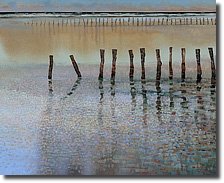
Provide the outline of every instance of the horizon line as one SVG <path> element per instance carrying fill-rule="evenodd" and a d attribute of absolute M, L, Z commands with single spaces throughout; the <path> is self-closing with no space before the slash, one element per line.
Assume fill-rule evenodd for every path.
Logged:
<path fill-rule="evenodd" d="M 2 13 L 216 13 L 216 11 L 0 11 L 0 15 Z"/>

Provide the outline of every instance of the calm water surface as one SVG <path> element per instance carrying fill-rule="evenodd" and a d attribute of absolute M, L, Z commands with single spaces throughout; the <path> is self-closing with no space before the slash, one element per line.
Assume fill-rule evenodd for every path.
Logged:
<path fill-rule="evenodd" d="M 207 47 L 212 46 L 215 50 L 215 28 L 210 26 L 204 28 L 185 26 L 164 28 L 154 27 L 143 30 L 127 28 L 113 30 L 109 28 L 95 30 L 73 27 L 50 29 L 28 27 L 15 21 L 17 26 L 10 23 L 0 27 L 0 96 L 0 174 L 21 174 L 66 175 L 216 175 L 216 88 L 211 86 L 210 61 L 208 56 Z M 162 54 L 162 78 L 160 87 L 155 87 L 155 48 L 161 48 Z M 196 85 L 196 64 L 194 52 L 194 48 L 202 48 L 202 60 L 203 78 L 201 84 Z M 187 62 L 186 83 L 180 83 L 180 47 L 187 47 Z M 118 54 L 116 78 L 115 86 L 110 83 L 111 61 L 111 48 L 118 48 Z M 174 81 L 171 85 L 167 79 L 168 71 L 168 47 L 174 45 Z M 146 64 L 146 83 L 142 83 L 140 79 L 140 62 L 139 47 L 145 47 L 147 51 Z M 102 47 L 106 49 L 106 59 L 104 81 L 100 82 L 97 80 L 99 68 L 99 51 Z M 134 82 L 130 82 L 128 77 L 129 69 L 129 62 L 128 49 L 133 49 L 135 54 L 135 71 Z M 47 79 L 48 65 L 48 56 L 52 52 L 55 57 L 52 88 L 49 88 Z M 78 80 L 68 57 L 71 53 L 76 55 L 83 78 Z"/>

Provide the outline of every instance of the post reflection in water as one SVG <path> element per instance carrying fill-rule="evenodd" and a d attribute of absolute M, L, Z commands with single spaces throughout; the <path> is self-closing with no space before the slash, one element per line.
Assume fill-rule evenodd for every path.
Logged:
<path fill-rule="evenodd" d="M 157 94 L 156 105 L 157 112 L 156 112 L 158 119 L 159 122 L 163 122 L 160 120 L 162 120 L 161 115 L 162 104 L 161 106 L 162 102 L 161 104 L 161 92 L 160 81 L 156 81 L 156 90 Z"/>
<path fill-rule="evenodd" d="M 142 81 L 141 85 L 142 83 L 142 90 L 143 104 L 143 121 L 146 126 L 148 122 L 148 115 L 147 117 L 148 112 L 148 108 L 147 97 L 147 91 L 145 87 L 146 84 L 147 83 Z"/>
<path fill-rule="evenodd" d="M 50 80 L 48 81 L 49 95 L 53 95 L 53 85 L 52 80 Z"/>
<path fill-rule="evenodd" d="M 110 87 L 111 91 L 111 96 L 113 96 L 114 98 L 115 94 L 115 83 L 113 79 L 111 82 L 111 89 Z"/>
<path fill-rule="evenodd" d="M 133 115 L 136 107 L 136 91 L 135 84 L 133 78 L 130 78 L 130 89 L 131 87 L 130 91 L 132 99 L 131 102 L 132 109 L 131 110 Z"/>
<path fill-rule="evenodd" d="M 75 82 L 70 91 L 70 92 L 67 93 L 68 96 L 72 95 L 80 84 L 82 79 L 82 78 L 79 77 Z"/>
<path fill-rule="evenodd" d="M 174 98 L 173 94 L 174 90 L 173 88 L 173 84 L 170 84 L 169 90 L 169 94 L 170 102 L 169 106 L 172 110 L 175 106 L 174 105 Z"/>
<path fill-rule="evenodd" d="M 186 84 L 187 83 L 183 82 L 182 81 L 180 89 L 182 97 L 181 95 L 181 97 L 183 101 L 180 103 L 182 108 L 184 109 L 185 107 L 187 109 L 188 108 L 187 104 L 188 106 L 188 102 L 186 96 L 187 92 L 186 88 Z"/>
<path fill-rule="evenodd" d="M 100 96 L 100 103 L 102 101 L 104 96 L 104 92 L 103 81 L 101 80 L 99 80 L 99 84 Z"/>

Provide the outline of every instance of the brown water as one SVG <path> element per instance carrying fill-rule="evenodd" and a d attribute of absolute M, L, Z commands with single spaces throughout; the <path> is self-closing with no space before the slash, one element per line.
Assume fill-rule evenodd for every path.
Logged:
<path fill-rule="evenodd" d="M 215 49 L 215 26 L 193 26 L 119 27 L 115 28 L 107 27 L 82 27 L 65 26 L 61 27 L 45 26 L 28 26 L 17 20 L 0 20 L 2 23 L 0 29 L 0 87 L 0 114 L 0 174 L 82 175 L 216 175 L 216 88 L 210 86 L 210 62 L 207 48 L 211 46 Z M 155 48 L 161 48 L 162 65 L 162 78 L 160 87 L 155 86 L 155 77 L 156 63 Z M 185 47 L 187 51 L 186 58 L 187 62 L 186 83 L 180 83 L 180 47 Z M 110 84 L 111 58 L 111 48 L 118 48 L 118 54 L 116 80 L 115 85 Z M 203 76 L 201 84 L 196 85 L 196 70 L 195 51 L 196 47 L 201 49 Z M 167 79 L 168 71 L 168 46 L 174 46 L 174 79 L 172 86 Z M 99 48 L 106 48 L 106 63 L 103 83 L 97 80 L 99 67 Z M 146 84 L 140 82 L 140 47 L 146 47 Z M 53 74 L 53 92 L 49 91 L 47 76 L 49 54 L 53 54 L 55 59 Z M 135 70 L 134 83 L 130 82 L 128 77 L 129 69 L 128 49 L 133 49 L 135 56 Z M 78 62 L 83 78 L 78 81 L 69 59 L 69 54 L 74 54 Z"/>

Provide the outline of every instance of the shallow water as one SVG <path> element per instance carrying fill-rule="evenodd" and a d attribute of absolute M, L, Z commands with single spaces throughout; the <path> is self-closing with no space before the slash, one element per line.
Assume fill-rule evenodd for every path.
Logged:
<path fill-rule="evenodd" d="M 36 174 L 91 175 L 214 175 L 216 171 L 216 94 L 215 89 L 210 87 L 210 79 L 204 79 L 200 90 L 194 82 L 186 82 L 185 86 L 175 79 L 173 85 L 169 85 L 167 81 L 161 81 L 161 91 L 155 87 L 155 82 L 148 80 L 144 85 L 136 78 L 133 86 L 127 79 L 119 80 L 112 86 L 107 76 L 102 83 L 98 83 L 97 78 L 90 77 L 89 70 L 97 71 L 99 67 L 85 67 L 81 69 L 86 76 L 77 81 L 72 67 L 56 67 L 57 75 L 53 81 L 53 92 L 48 91 L 48 84 L 43 74 L 47 74 L 45 67 L 38 68 L 19 68 L 6 72 L 1 82 L 1 128 L 0 138 L 1 154 L 0 159 L 1 163 L 0 170 L 2 174 Z M 116 74 L 120 79 L 125 77 L 121 74 Z"/>
<path fill-rule="evenodd" d="M 96 42 L 87 35 L 87 42 L 85 42 L 83 27 L 57 30 L 55 34 L 47 34 L 42 28 L 34 30 L 21 25 L 14 29 L 10 29 L 6 26 L 0 28 L 0 48 L 1 52 L 0 85 L 0 170 L 1 174 L 8 174 L 78 175 L 198 175 L 216 175 L 216 88 L 211 86 L 210 75 L 210 62 L 207 50 L 207 46 L 215 46 L 215 28 L 209 26 L 205 29 L 199 28 L 194 31 L 188 27 L 180 27 L 176 29 L 191 33 L 182 43 L 179 39 L 181 32 L 175 38 L 174 33 L 179 33 L 173 28 L 168 28 L 167 32 L 172 38 L 163 39 L 166 31 L 162 28 L 148 28 L 149 32 L 140 30 L 134 31 L 125 29 L 118 34 L 115 30 L 114 36 L 109 36 L 112 30 L 108 29 L 108 34 L 104 33 L 105 39 L 100 38 L 100 42 Z M 198 45 L 202 50 L 202 60 L 203 78 L 201 84 L 196 85 L 195 56 L 191 54 L 187 55 L 187 62 L 186 83 L 180 83 L 180 62 L 179 47 L 185 44 L 193 52 Z M 114 86 L 110 83 L 111 61 L 111 54 L 106 55 L 106 62 L 103 82 L 97 80 L 99 68 L 99 49 L 103 45 L 109 50 L 116 45 L 119 53 L 117 63 L 116 81 Z M 155 86 L 155 62 L 154 48 L 159 47 L 164 44 L 162 58 L 162 78 L 160 87 Z M 144 45 L 152 54 L 146 58 L 146 83 L 142 83 L 140 79 L 140 61 L 137 49 Z M 174 78 L 173 85 L 169 84 L 168 77 L 168 46 L 171 39 L 176 48 L 174 55 Z M 135 69 L 134 82 L 129 82 L 129 58 L 125 51 L 131 48 L 135 50 Z M 83 78 L 78 80 L 67 55 L 73 51 L 77 52 L 76 56 Z M 48 56 L 54 52 L 55 63 L 53 73 L 52 89 L 48 82 L 47 78 L 48 66 Z M 142 33 L 139 37 L 133 37 L 136 47 L 124 41 L 131 37 L 126 36 L 126 32 L 132 33 L 136 36 L 138 31 Z M 156 32 L 153 38 L 155 45 L 149 43 L 152 31 Z M 77 36 L 76 31 L 80 31 L 81 37 Z M 195 40 L 194 44 L 190 45 L 193 38 Z M 84 45 L 90 45 L 87 50 Z M 117 43 L 121 38 L 122 44 Z M 203 35 L 198 33 L 203 30 Z M 52 44 L 47 44 L 50 39 Z M 209 34 L 209 38 L 203 40 Z M 55 42 L 58 38 L 61 41 Z"/>

